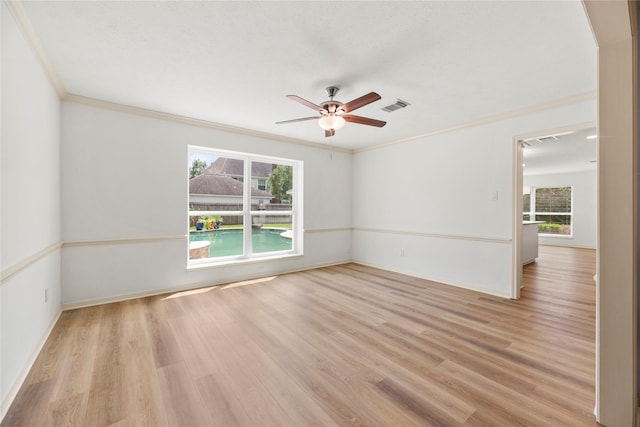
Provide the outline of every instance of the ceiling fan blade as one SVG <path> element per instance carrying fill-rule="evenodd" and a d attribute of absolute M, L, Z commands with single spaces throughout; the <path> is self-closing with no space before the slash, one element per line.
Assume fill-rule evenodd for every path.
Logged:
<path fill-rule="evenodd" d="M 370 118 L 354 115 L 346 114 L 342 116 L 347 122 L 355 123 L 372 126 L 381 127 L 385 126 L 386 122 Z"/>
<path fill-rule="evenodd" d="M 284 124 L 296 122 L 311 120 L 316 120 L 322 117 L 323 116 L 315 116 L 313 117 L 308 117 L 296 119 L 289 120 L 283 121 L 275 122 L 275 124 Z"/>
<path fill-rule="evenodd" d="M 333 129 L 329 129 L 331 130 L 325 130 L 325 137 L 330 137 L 335 135 L 335 130 Z"/>
<path fill-rule="evenodd" d="M 322 107 L 295 95 L 287 95 L 286 97 L 292 100 L 302 104 L 306 106 L 319 112 L 324 110 Z"/>
<path fill-rule="evenodd" d="M 363 96 L 355 99 L 345 104 L 340 107 L 345 113 L 348 113 L 375 101 L 382 99 L 380 95 L 374 92 L 370 92 L 370 93 Z"/>

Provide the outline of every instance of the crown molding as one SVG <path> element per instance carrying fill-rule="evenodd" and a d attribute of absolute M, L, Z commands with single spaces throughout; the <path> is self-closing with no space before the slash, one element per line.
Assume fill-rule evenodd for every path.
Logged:
<path fill-rule="evenodd" d="M 425 138 L 457 131 L 468 128 L 480 126 L 534 113 L 550 109 L 568 105 L 581 103 L 590 100 L 595 100 L 597 97 L 597 90 L 544 103 L 486 117 L 460 124 L 451 127 L 439 129 L 422 134 L 395 141 L 384 143 L 369 147 L 354 150 L 354 154 L 385 148 L 392 146 L 409 142 L 419 139 Z"/>
<path fill-rule="evenodd" d="M 61 100 L 95 107 L 194 126 L 281 142 L 305 146 L 318 149 L 349 154 L 356 154 L 388 147 L 420 139 L 496 122 L 549 109 L 583 102 L 597 98 L 597 90 L 533 106 L 526 107 L 508 112 L 490 116 L 398 140 L 358 149 L 350 149 L 333 146 L 247 129 L 194 118 L 111 102 L 103 100 L 73 94 L 68 92 L 45 51 L 20 0 L 1 0 L 7 7 L 30 44 L 48 79 Z"/>
<path fill-rule="evenodd" d="M 126 105 L 119 104 L 97 99 L 72 94 L 68 92 L 44 49 L 36 32 L 21 2 L 16 0 L 2 0 L 14 17 L 17 24 L 25 36 L 49 81 L 60 99 L 67 102 L 72 102 L 122 112 L 195 126 L 276 141 L 305 146 L 328 151 L 352 154 L 353 150 L 306 141 L 253 130 L 226 125 L 208 121 Z"/>
<path fill-rule="evenodd" d="M 189 125 L 221 131 L 281 142 L 305 146 L 328 151 L 352 154 L 354 150 L 316 143 L 254 130 L 226 125 L 205 120 L 199 119 L 137 107 L 120 104 L 98 99 L 68 93 L 62 101 L 80 104 L 120 112 Z"/>
<path fill-rule="evenodd" d="M 399 140 L 354 150 L 321 144 L 258 131 L 211 122 L 206 120 L 198 119 L 131 106 L 68 93 L 62 101 L 80 104 L 162 120 L 174 122 L 232 133 L 273 140 L 274 141 L 306 146 L 323 150 L 354 154 L 380 149 L 413 141 L 418 139 L 425 138 L 469 128 L 497 122 L 512 118 L 563 106 L 597 99 L 597 90 L 578 95 L 564 98 L 546 103 L 527 107 L 487 117 L 446 128 L 440 129 Z"/>
<path fill-rule="evenodd" d="M 21 30 L 29 43 L 45 74 L 50 83 L 60 99 L 63 99 L 68 93 L 63 83 L 50 60 L 40 41 L 30 20 L 29 19 L 21 1 L 11 0 L 2 0 L 13 16 L 18 26 Z"/>

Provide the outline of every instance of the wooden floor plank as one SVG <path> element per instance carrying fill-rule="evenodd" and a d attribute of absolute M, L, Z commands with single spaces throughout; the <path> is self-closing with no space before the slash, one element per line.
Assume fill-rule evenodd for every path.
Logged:
<path fill-rule="evenodd" d="M 180 292 L 63 312 L 1 426 L 226 426 L 282 425 L 573 426 L 597 426 L 591 413 L 594 405 L 595 313 L 595 251 L 541 246 L 539 261 L 524 267 L 522 299 L 513 301 L 353 263 L 234 284 Z"/>

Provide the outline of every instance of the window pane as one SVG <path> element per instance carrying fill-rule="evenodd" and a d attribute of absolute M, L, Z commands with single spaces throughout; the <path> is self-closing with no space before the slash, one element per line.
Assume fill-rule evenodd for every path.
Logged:
<path fill-rule="evenodd" d="M 530 215 L 528 214 L 524 214 L 523 216 L 523 220 L 525 221 L 529 221 L 530 219 Z"/>
<path fill-rule="evenodd" d="M 266 212 L 262 215 L 253 215 L 252 218 L 253 228 L 274 228 L 286 230 L 292 230 L 292 219 L 291 215 L 285 214 L 279 215 L 275 213 L 271 212 Z"/>
<path fill-rule="evenodd" d="M 200 217 L 192 217 L 197 219 L 194 229 L 189 232 L 189 260 L 203 258 L 213 258 L 242 255 L 244 242 L 243 237 L 243 227 L 242 216 L 204 216 Z"/>
<path fill-rule="evenodd" d="M 252 210 L 280 210 L 272 205 L 291 204 L 293 184 L 292 167 L 285 165 L 274 163 L 270 163 L 252 162 Z M 286 210 L 291 209 L 288 206 Z"/>
<path fill-rule="evenodd" d="M 535 217 L 537 221 L 544 221 L 544 224 L 538 224 L 538 233 L 543 234 L 571 235 L 571 215 L 543 215 L 537 214 Z"/>
<path fill-rule="evenodd" d="M 530 212 L 530 202 L 531 198 L 530 194 L 524 194 L 523 197 L 523 212 Z"/>
<path fill-rule="evenodd" d="M 207 166 L 207 161 L 199 158 L 197 153 L 190 153 L 190 158 L 194 158 L 191 163 L 189 185 L 189 209 L 200 211 L 243 211 L 243 200 L 244 186 L 242 182 L 244 170 L 244 161 L 239 159 L 202 155 L 210 161 Z M 201 167 L 204 163 L 207 167 Z"/>
<path fill-rule="evenodd" d="M 558 187 L 556 188 L 540 188 L 536 189 L 536 197 L 535 201 L 536 205 L 535 210 L 537 212 L 564 212 L 571 213 L 571 187 Z"/>
<path fill-rule="evenodd" d="M 301 233 L 302 223 L 297 217 L 301 201 L 293 200 L 294 188 L 293 178 L 302 179 L 302 162 L 291 160 L 283 160 L 257 155 L 219 151 L 205 147 L 188 146 L 189 168 L 188 196 L 189 260 L 196 264 L 247 260 L 257 255 L 274 253 L 278 256 L 290 256 L 294 251 L 302 252 L 302 237 Z"/>
<path fill-rule="evenodd" d="M 272 202 L 273 196 L 271 192 L 267 191 L 267 185 L 266 183 L 269 176 L 276 167 L 276 165 L 271 163 L 255 162 L 251 162 L 251 210 L 264 210 Z"/>
<path fill-rule="evenodd" d="M 293 246 L 293 242 L 292 219 L 291 215 L 252 215 L 252 249 L 253 253 L 259 253 L 292 250 Z"/>

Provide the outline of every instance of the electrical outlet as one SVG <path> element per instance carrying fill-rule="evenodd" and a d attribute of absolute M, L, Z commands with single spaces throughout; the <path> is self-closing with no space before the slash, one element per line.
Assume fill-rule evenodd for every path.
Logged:
<path fill-rule="evenodd" d="M 402 249 L 400 251 L 400 256 L 403 257 L 405 256 L 405 251 L 406 250 Z"/>
<path fill-rule="evenodd" d="M 45 303 L 48 302 L 48 290 L 49 292 L 48 288 L 45 288 L 44 293 L 44 299 Z"/>

